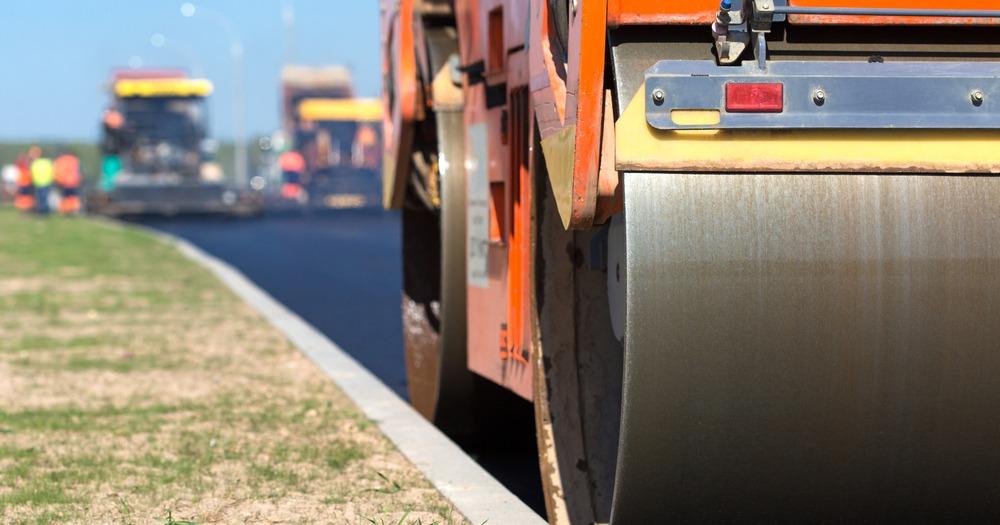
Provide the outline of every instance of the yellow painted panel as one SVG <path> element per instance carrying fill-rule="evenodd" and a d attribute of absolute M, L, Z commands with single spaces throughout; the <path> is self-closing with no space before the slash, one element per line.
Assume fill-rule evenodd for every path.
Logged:
<path fill-rule="evenodd" d="M 671 118 L 672 122 L 677 125 L 689 125 L 693 126 L 698 125 L 705 126 L 718 124 L 721 120 L 721 112 L 718 110 L 671 110 Z"/>
<path fill-rule="evenodd" d="M 213 85 L 210 81 L 203 79 L 123 79 L 115 82 L 114 91 L 117 96 L 122 98 L 141 97 L 206 97 L 212 93 Z"/>
<path fill-rule="evenodd" d="M 616 168 L 625 171 L 678 171 L 753 172 L 823 171 L 836 172 L 898 172 L 1000 173 L 1000 131 L 990 130 L 699 130 L 664 131 L 648 126 L 645 117 L 645 89 L 643 85 L 616 122 Z"/>
<path fill-rule="evenodd" d="M 358 121 L 371 122 L 382 121 L 382 101 L 377 99 L 364 99 L 308 98 L 302 100 L 298 106 L 299 117 L 304 120 L 319 121 Z"/>

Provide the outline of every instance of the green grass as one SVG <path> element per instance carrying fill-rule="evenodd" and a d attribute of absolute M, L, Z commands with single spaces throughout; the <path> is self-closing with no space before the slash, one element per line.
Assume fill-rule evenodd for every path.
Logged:
<path fill-rule="evenodd" d="M 8 208 L 0 208 L 0 265 L 5 279 L 37 279 L 49 277 L 53 280 L 38 287 L 3 295 L 3 301 L 12 309 L 36 310 L 71 299 L 81 300 L 67 304 L 74 307 L 92 306 L 97 309 L 115 311 L 141 303 L 145 306 L 165 306 L 193 303 L 197 306 L 206 300 L 233 302 L 230 295 L 219 292 L 217 283 L 207 271 L 191 263 L 172 247 L 164 244 L 141 231 L 76 218 L 23 216 Z M 87 293 L 66 293 L 65 289 L 81 288 L 93 288 Z M 96 279 L 111 281 L 98 286 L 89 286 Z"/>
<path fill-rule="evenodd" d="M 298 487 L 300 483 L 300 479 L 298 475 L 292 471 L 286 470 L 271 464 L 256 464 L 251 467 L 252 472 L 264 481 L 273 482 L 277 482 L 281 485 Z"/>
<path fill-rule="evenodd" d="M 172 512 L 168 510 L 167 515 L 161 519 L 163 519 L 163 525 L 197 525 L 196 522 L 189 520 L 178 520 L 172 517 Z"/>
<path fill-rule="evenodd" d="M 303 491 L 307 480 L 286 465 L 306 465 L 338 471 L 368 456 L 368 451 L 355 443 L 344 440 L 333 440 L 321 446 L 313 443 L 293 444 L 280 440 L 264 445 L 222 441 L 217 436 L 217 432 L 232 425 L 245 424 L 259 432 L 271 434 L 294 425 L 295 412 L 281 410 L 280 404 L 262 399 L 255 400 L 264 405 L 248 414 L 234 411 L 234 398 L 217 398 L 213 403 L 146 404 L 136 401 L 90 409 L 67 407 L 13 411 L 0 410 L 0 427 L 17 434 L 22 433 L 130 436 L 144 434 L 155 436 L 183 415 L 190 426 L 210 425 L 218 430 L 198 431 L 180 429 L 169 434 L 156 453 L 147 453 L 123 464 L 88 454 L 48 457 L 38 448 L 0 447 L 0 462 L 11 459 L 13 466 L 0 470 L 0 477 L 27 480 L 28 485 L 0 499 L 0 504 L 31 503 L 24 498 L 32 497 L 37 504 L 55 504 L 44 502 L 55 495 L 39 489 L 48 486 L 77 486 L 96 480 L 136 474 L 146 479 L 130 488 L 137 493 L 154 493 L 164 486 L 177 486 L 193 489 L 205 488 L 200 475 L 218 463 L 235 461 L 248 462 L 256 485 L 270 484 L 286 487 L 274 493 L 281 495 L 290 490 Z M 316 420 L 300 430 L 313 431 L 328 428 L 347 413 L 330 409 L 318 414 Z M 255 461 L 260 457 L 268 458 L 266 462 Z"/>
<path fill-rule="evenodd" d="M 16 489 L 12 492 L 8 494 L 0 495 L 0 509 L 4 506 L 26 504 L 36 506 L 43 506 L 73 503 L 77 500 L 66 495 L 63 488 L 44 482 L 36 484 L 31 484 L 25 487 Z"/>
<path fill-rule="evenodd" d="M 70 356 L 59 359 L 20 358 L 11 361 L 12 365 L 20 367 L 43 371 L 77 371 L 98 370 L 109 371 L 122 374 L 138 371 L 157 370 L 171 370 L 179 368 L 186 363 L 182 360 L 165 355 L 157 355 L 152 355 L 129 356 L 114 358 L 75 356 Z"/>
<path fill-rule="evenodd" d="M 53 510 L 46 510 L 38 514 L 24 519 L 17 519 L 11 522 L 11 525 L 49 525 L 57 523 L 62 523 L 71 517 L 67 513 Z"/>
<path fill-rule="evenodd" d="M 0 410 L 0 426 L 15 432 L 96 432 L 100 431 L 136 433 L 145 430 L 153 430 L 162 425 L 165 417 L 179 414 L 204 411 L 207 406 L 193 403 L 181 403 L 172 405 L 157 403 L 145 405 L 137 401 L 126 400 L 125 404 L 120 406 L 108 405 L 97 408 L 83 408 L 68 406 L 28 409 L 16 411 Z M 0 459 L 4 458 L 0 448 Z"/>
<path fill-rule="evenodd" d="M 0 341 L 0 352 L 33 352 L 53 350 L 82 349 L 92 347 L 104 346 L 109 347 L 121 346 L 126 344 L 130 341 L 121 335 L 104 333 L 91 335 L 74 336 L 66 338 L 58 338 L 43 334 L 32 334 L 13 339 Z"/>
<path fill-rule="evenodd" d="M 336 522 L 337 511 L 322 512 L 367 501 L 366 515 L 380 516 L 410 511 L 443 516 L 450 507 L 415 474 L 383 476 L 366 462 L 385 466 L 387 445 L 369 420 L 336 391 L 325 377 L 295 354 L 286 341 L 219 284 L 208 272 L 143 232 L 85 218 L 23 216 L 0 206 L 0 381 L 17 380 L 18 395 L 0 404 L 0 523 L 35 524 L 74 522 L 179 524 L 229 519 L 202 515 L 194 507 L 204 499 L 226 498 L 226 508 L 263 501 L 278 507 L 287 500 L 311 499 L 321 513 L 303 522 Z"/>
<path fill-rule="evenodd" d="M 363 449 L 349 443 L 338 442 L 327 446 L 324 450 L 324 462 L 327 467 L 334 470 L 341 470 L 355 460 L 363 459 L 366 455 Z"/>

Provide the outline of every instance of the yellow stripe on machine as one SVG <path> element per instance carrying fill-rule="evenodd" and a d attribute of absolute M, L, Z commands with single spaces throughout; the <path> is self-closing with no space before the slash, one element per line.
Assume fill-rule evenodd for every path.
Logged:
<path fill-rule="evenodd" d="M 687 130 L 665 131 L 647 125 L 645 113 L 645 86 L 641 86 L 616 123 L 616 169 L 623 171 L 731 172 L 778 172 L 801 171 L 836 172 L 895 172 L 1000 173 L 1000 130 Z"/>
<path fill-rule="evenodd" d="M 308 98 L 301 101 L 298 106 L 299 117 L 304 120 L 317 121 L 354 121 L 373 122 L 382 120 L 382 102 L 377 99 L 358 99 Z"/>
<path fill-rule="evenodd" d="M 213 85 L 210 81 L 203 79 L 122 79 L 114 83 L 114 91 L 117 96 L 122 98 L 143 97 L 205 97 L 211 94 L 213 90 Z"/>

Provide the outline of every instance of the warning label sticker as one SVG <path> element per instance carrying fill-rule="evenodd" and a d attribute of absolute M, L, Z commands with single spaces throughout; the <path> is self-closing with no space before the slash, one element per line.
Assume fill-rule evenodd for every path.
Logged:
<path fill-rule="evenodd" d="M 471 125 L 467 134 L 470 140 L 466 163 L 468 201 L 467 228 L 467 237 L 468 257 L 467 261 L 468 277 L 468 285 L 483 288 L 488 286 L 489 209 L 489 187 L 487 130 L 486 123 Z"/>

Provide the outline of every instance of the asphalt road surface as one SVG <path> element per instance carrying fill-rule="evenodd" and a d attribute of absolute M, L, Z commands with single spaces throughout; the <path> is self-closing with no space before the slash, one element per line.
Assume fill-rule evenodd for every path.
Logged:
<path fill-rule="evenodd" d="M 250 219 L 203 216 L 162 217 L 140 217 L 132 220 L 186 239 L 211 254 L 228 262 L 343 348 L 403 398 L 407 398 L 400 315 L 400 295 L 401 279 L 399 213 L 364 209 L 281 213 Z M 492 428 L 489 436 L 459 440 L 458 444 L 511 491 L 542 515 L 544 511 L 533 433 L 530 403 L 514 402 L 514 413 L 503 414 L 513 423 L 500 429 L 501 436 Z"/>

